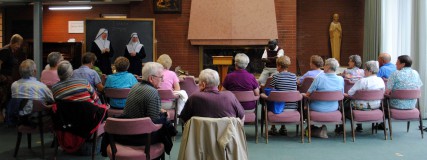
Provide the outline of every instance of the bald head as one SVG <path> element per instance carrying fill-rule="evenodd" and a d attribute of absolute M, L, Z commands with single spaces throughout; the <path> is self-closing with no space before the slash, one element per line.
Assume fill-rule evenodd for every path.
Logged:
<path fill-rule="evenodd" d="M 391 57 L 390 54 L 383 52 L 379 54 L 378 61 L 380 66 L 384 65 L 385 64 L 390 62 L 391 61 Z"/>

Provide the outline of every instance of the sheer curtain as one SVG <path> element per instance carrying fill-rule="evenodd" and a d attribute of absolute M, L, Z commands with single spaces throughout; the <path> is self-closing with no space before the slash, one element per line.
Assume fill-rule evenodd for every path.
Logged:
<path fill-rule="evenodd" d="M 381 10 L 381 51 L 389 53 L 392 57 L 392 63 L 395 63 L 398 56 L 403 55 L 410 55 L 413 60 L 413 68 L 419 72 L 421 79 L 424 84 L 422 87 L 422 97 L 420 102 L 423 115 L 423 117 L 427 117 L 427 111 L 426 109 L 427 105 L 426 101 L 427 93 L 426 87 L 427 83 L 427 64 L 426 66 L 427 58 L 427 16 L 426 12 L 427 8 L 427 4 L 426 0 L 382 0 Z"/>

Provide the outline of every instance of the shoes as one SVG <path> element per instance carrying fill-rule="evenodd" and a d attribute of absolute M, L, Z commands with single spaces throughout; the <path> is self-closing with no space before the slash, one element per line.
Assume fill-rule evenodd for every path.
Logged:
<path fill-rule="evenodd" d="M 379 123 L 381 124 L 377 124 L 377 126 L 376 126 L 378 130 L 382 130 L 386 129 L 384 125 L 384 123 Z"/>
<path fill-rule="evenodd" d="M 361 133 L 362 131 L 363 133 L 363 129 L 361 124 L 357 124 L 356 131 L 357 132 Z"/>
<path fill-rule="evenodd" d="M 287 130 L 285 126 L 283 125 L 282 125 L 279 131 L 279 134 L 282 135 L 287 136 Z"/>
<path fill-rule="evenodd" d="M 319 136 L 321 138 L 328 138 L 327 131 L 327 127 L 324 125 L 322 125 L 321 130 Z"/>
<path fill-rule="evenodd" d="M 335 128 L 335 134 L 338 135 L 344 134 L 343 133 L 343 129 L 342 125 L 339 125 L 339 127 Z"/>
<path fill-rule="evenodd" d="M 276 128 L 274 127 L 272 127 L 268 132 L 269 135 L 277 135 L 280 133 L 278 133 Z"/>

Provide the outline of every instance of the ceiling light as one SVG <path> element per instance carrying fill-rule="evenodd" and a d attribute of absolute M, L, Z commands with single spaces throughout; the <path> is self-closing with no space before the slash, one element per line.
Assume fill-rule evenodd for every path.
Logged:
<path fill-rule="evenodd" d="M 92 6 L 49 6 L 49 10 L 88 10 L 92 9 Z"/>

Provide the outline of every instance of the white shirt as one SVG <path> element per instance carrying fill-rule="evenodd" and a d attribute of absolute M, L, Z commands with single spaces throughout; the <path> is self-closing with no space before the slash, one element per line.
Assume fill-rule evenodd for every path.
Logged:
<path fill-rule="evenodd" d="M 280 49 L 277 54 L 277 58 L 278 57 L 284 56 L 284 50 L 282 49 Z M 267 53 L 267 49 L 265 49 L 263 54 L 262 57 L 263 58 L 267 58 L 268 57 Z M 273 50 L 276 51 L 280 48 L 277 46 L 275 46 L 277 47 Z"/>
<path fill-rule="evenodd" d="M 376 75 L 372 75 L 368 77 L 365 77 L 356 82 L 352 88 L 348 91 L 348 95 L 350 95 L 351 96 L 355 94 L 357 90 L 377 90 L 379 89 L 383 90 L 385 89 L 384 80 L 383 82 L 382 78 L 376 76 Z M 363 108 L 368 108 L 368 103 L 370 107 L 372 109 L 378 109 L 380 106 L 381 100 L 368 101 L 356 100 L 357 101 L 352 101 L 352 106 L 358 106 L 363 105 Z"/>

